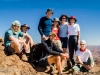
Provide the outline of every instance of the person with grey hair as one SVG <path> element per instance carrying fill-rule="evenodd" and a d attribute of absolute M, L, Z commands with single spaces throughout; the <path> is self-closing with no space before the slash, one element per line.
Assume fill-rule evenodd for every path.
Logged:
<path fill-rule="evenodd" d="M 76 51 L 76 55 L 77 65 L 76 64 L 73 68 L 72 67 L 73 71 L 77 71 L 86 72 L 90 71 L 93 66 L 94 66 L 94 62 L 92 54 L 90 50 L 86 49 L 86 42 L 87 41 L 83 40 L 81 41 L 80 42 L 80 49 Z"/>
<path fill-rule="evenodd" d="M 6 31 L 5 34 L 4 39 L 4 43 L 5 49 L 4 50 L 7 55 L 11 55 L 15 53 L 17 53 L 19 56 L 22 55 L 22 60 L 27 60 L 27 58 L 25 54 L 22 54 L 23 47 L 26 51 L 27 50 L 26 47 L 26 43 L 18 38 L 20 37 L 27 36 L 28 37 L 26 33 L 26 35 L 22 34 L 24 33 L 20 31 L 20 25 L 21 25 L 19 21 L 15 21 L 13 22 L 12 23 L 11 28 Z"/>

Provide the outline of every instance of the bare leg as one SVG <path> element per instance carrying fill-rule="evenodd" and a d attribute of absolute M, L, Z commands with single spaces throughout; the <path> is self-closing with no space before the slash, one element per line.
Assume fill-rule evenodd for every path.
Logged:
<path fill-rule="evenodd" d="M 61 63 L 62 71 L 64 69 L 66 61 L 66 57 L 62 57 L 61 55 Z"/>
<path fill-rule="evenodd" d="M 63 52 L 66 53 L 67 52 L 67 48 L 63 48 Z"/>
<path fill-rule="evenodd" d="M 26 48 L 24 49 L 26 49 L 26 53 L 30 53 L 30 40 L 26 37 L 25 36 L 24 40 L 26 44 Z"/>
<path fill-rule="evenodd" d="M 12 41 L 11 46 L 15 51 L 15 52 L 20 53 L 21 52 L 20 47 L 20 45 L 18 41 L 16 40 L 14 41 Z"/>
<path fill-rule="evenodd" d="M 51 56 L 49 57 L 48 58 L 48 63 L 50 64 L 55 63 L 59 73 L 63 72 L 62 71 L 61 62 L 61 57 L 59 56 Z"/>

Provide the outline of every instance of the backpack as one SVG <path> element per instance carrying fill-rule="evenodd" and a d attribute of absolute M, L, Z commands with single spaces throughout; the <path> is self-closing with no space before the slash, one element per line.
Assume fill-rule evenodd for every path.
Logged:
<path fill-rule="evenodd" d="M 31 48 L 29 58 L 29 64 L 30 62 L 32 66 L 35 67 L 38 65 L 38 62 L 41 57 L 42 57 L 42 53 L 43 53 L 41 49 L 41 43 L 39 43 L 35 45 Z"/>

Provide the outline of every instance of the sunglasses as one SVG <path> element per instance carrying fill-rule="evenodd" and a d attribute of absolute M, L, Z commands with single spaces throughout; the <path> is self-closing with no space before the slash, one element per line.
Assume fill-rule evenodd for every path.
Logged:
<path fill-rule="evenodd" d="M 67 18 L 63 18 L 61 19 L 65 19 Z"/>
<path fill-rule="evenodd" d="M 14 27 L 18 27 L 19 29 L 19 26 L 13 25 Z"/>
<path fill-rule="evenodd" d="M 79 44 L 82 45 L 86 45 L 84 44 Z"/>

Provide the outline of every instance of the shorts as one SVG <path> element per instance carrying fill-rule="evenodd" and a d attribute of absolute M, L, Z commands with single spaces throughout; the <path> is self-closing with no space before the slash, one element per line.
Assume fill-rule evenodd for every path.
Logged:
<path fill-rule="evenodd" d="M 49 66 L 48 59 L 47 61 L 48 56 L 44 56 L 46 57 L 41 58 L 38 63 L 40 67 L 44 67 Z"/>
<path fill-rule="evenodd" d="M 6 47 L 5 47 L 4 51 L 5 49 L 5 51 L 8 55 L 12 55 L 12 54 L 16 53 L 14 49 L 10 46 Z M 21 53 L 23 49 L 23 45 L 21 43 L 20 45 L 20 51 Z"/>
<path fill-rule="evenodd" d="M 15 50 L 10 46 L 6 47 L 5 46 L 5 51 L 7 55 L 11 55 L 15 53 Z"/>
<path fill-rule="evenodd" d="M 68 37 L 60 37 L 61 42 L 62 44 L 62 48 L 67 48 L 68 44 Z"/>

